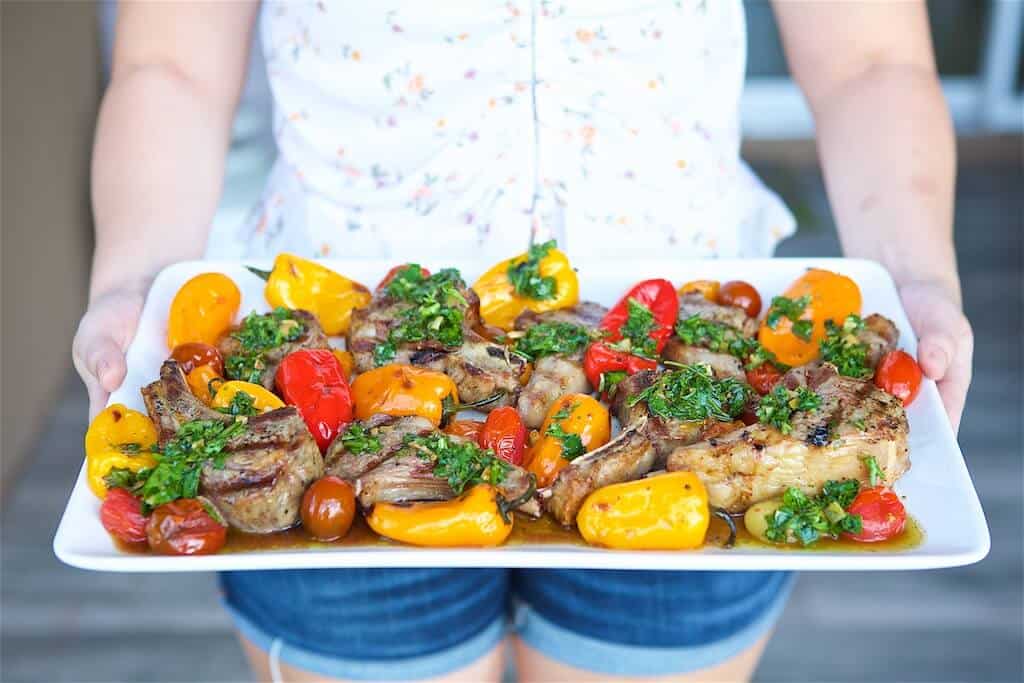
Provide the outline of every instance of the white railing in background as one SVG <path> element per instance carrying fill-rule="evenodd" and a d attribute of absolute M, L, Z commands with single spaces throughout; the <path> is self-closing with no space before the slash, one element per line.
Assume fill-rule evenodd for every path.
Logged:
<path fill-rule="evenodd" d="M 990 0 L 990 9 L 984 38 L 980 72 L 978 76 L 946 77 L 942 79 L 942 85 L 958 134 L 1008 133 L 1024 131 L 1024 95 L 1016 87 L 1024 30 L 1024 0 Z M 749 139 L 775 139 L 812 137 L 814 133 L 813 119 L 800 91 L 789 77 L 752 77 L 747 80 L 742 102 L 742 123 L 744 136 Z"/>

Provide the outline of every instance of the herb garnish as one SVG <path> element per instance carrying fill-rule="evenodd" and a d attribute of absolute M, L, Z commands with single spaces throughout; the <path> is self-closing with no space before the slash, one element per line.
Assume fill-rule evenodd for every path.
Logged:
<path fill-rule="evenodd" d="M 697 314 L 677 323 L 675 330 L 678 337 L 687 345 L 700 346 L 714 352 L 724 352 L 746 361 L 745 369 L 752 370 L 769 361 L 774 363 L 775 357 L 773 353 L 762 346 L 756 339 L 744 337 L 734 328 L 726 324 L 702 318 Z"/>
<path fill-rule="evenodd" d="M 115 467 L 110 469 L 103 478 L 105 484 L 108 489 L 119 488 L 125 489 L 134 495 L 138 495 L 142 487 L 152 468 L 143 468 L 137 471 L 126 468 Z"/>
<path fill-rule="evenodd" d="M 655 383 L 630 399 L 630 406 L 645 400 L 650 413 L 658 417 L 686 421 L 702 421 L 710 418 L 724 422 L 731 421 L 741 413 L 750 395 L 750 388 L 734 378 L 715 379 L 710 365 L 698 363 L 662 373 Z"/>
<path fill-rule="evenodd" d="M 788 318 L 792 323 L 792 331 L 794 335 L 805 341 L 809 341 L 812 335 L 813 327 L 812 321 L 800 319 L 812 299 L 808 294 L 795 300 L 780 296 L 773 297 L 766 319 L 767 326 L 772 329 L 776 329 L 779 322 L 783 317 Z"/>
<path fill-rule="evenodd" d="M 862 379 L 869 377 L 874 373 L 867 363 L 868 346 L 860 341 L 856 334 L 864 330 L 864 322 L 858 315 L 852 314 L 847 316 L 842 326 L 837 325 L 830 319 L 825 322 L 826 336 L 819 343 L 822 359 L 834 365 L 841 375 Z"/>
<path fill-rule="evenodd" d="M 387 287 L 388 295 L 410 305 L 396 315 L 396 324 L 390 331 L 387 340 L 376 346 L 373 353 L 375 366 L 382 366 L 394 359 L 399 344 L 429 340 L 436 340 L 446 346 L 456 346 L 462 343 L 464 310 L 468 303 L 459 290 L 464 284 L 458 271 L 449 267 L 425 278 L 417 265 L 410 265 L 398 272 Z"/>
<path fill-rule="evenodd" d="M 812 412 L 818 409 L 821 403 L 821 397 L 813 391 L 804 387 L 799 387 L 796 391 L 777 385 L 770 393 L 761 398 L 756 410 L 756 414 L 760 422 L 774 427 L 785 435 L 791 434 L 793 427 L 791 421 L 793 414 L 798 411 Z"/>
<path fill-rule="evenodd" d="M 379 438 L 361 425 L 357 423 L 353 423 L 347 429 L 342 432 L 341 441 L 345 449 L 354 455 L 360 455 L 368 453 L 377 453 L 381 451 L 382 446 Z"/>
<path fill-rule="evenodd" d="M 820 496 L 810 497 L 798 488 L 790 487 L 784 493 L 781 507 L 765 517 L 768 524 L 764 535 L 771 541 L 781 543 L 799 542 L 806 547 L 824 536 L 836 538 L 842 533 L 857 534 L 863 529 L 860 515 L 850 515 L 846 510 L 859 492 L 859 481 L 851 479 L 847 480 L 826 482 Z"/>
<path fill-rule="evenodd" d="M 255 398 L 249 394 L 243 391 L 237 391 L 233 396 L 228 406 L 216 409 L 220 412 L 234 416 L 251 416 L 259 414 L 261 412 L 255 405 Z"/>
<path fill-rule="evenodd" d="M 421 435 L 407 434 L 404 439 L 404 444 L 414 449 L 417 456 L 423 459 L 432 461 L 434 465 L 432 473 L 436 476 L 446 480 L 454 493 L 458 495 L 472 485 L 483 483 L 497 485 L 504 481 L 506 474 L 511 468 L 510 464 L 494 455 L 492 451 L 483 449 L 469 441 L 459 441 L 442 432 L 436 432 L 431 434 Z"/>
<path fill-rule="evenodd" d="M 277 307 L 272 312 L 264 314 L 252 313 L 245 318 L 240 328 L 230 335 L 240 343 L 241 351 L 228 357 L 225 362 L 226 373 L 229 378 L 256 383 L 260 382 L 262 374 L 266 367 L 266 352 L 298 339 L 306 332 L 306 325 L 294 317 L 294 312 L 282 307 Z"/>
<path fill-rule="evenodd" d="M 557 291 L 557 283 L 554 277 L 542 276 L 540 272 L 540 262 L 550 251 L 556 247 L 556 240 L 551 240 L 542 244 L 530 246 L 525 260 L 511 263 L 508 267 L 507 272 L 508 277 L 516 293 L 534 300 L 549 300 L 555 298 Z"/>
<path fill-rule="evenodd" d="M 878 486 L 879 482 L 884 480 L 884 473 L 873 456 L 866 456 L 863 460 L 868 470 L 869 482 L 871 487 L 875 487 Z"/>
<path fill-rule="evenodd" d="M 512 348 L 513 352 L 530 360 L 535 360 L 542 357 L 558 354 L 572 354 L 580 351 L 591 341 L 592 337 L 586 327 L 571 322 L 542 322 L 529 328 L 522 337 L 518 338 Z"/>
<path fill-rule="evenodd" d="M 627 319 L 620 327 L 619 332 L 622 338 L 616 342 L 609 344 L 615 350 L 622 351 L 646 358 L 657 359 L 657 341 L 649 336 L 661 326 L 656 322 L 653 312 L 646 306 L 630 296 L 627 301 Z"/>
<path fill-rule="evenodd" d="M 567 461 L 571 461 L 585 453 L 586 449 L 579 434 L 566 432 L 563 425 L 563 421 L 569 418 L 574 410 L 578 407 L 578 403 L 570 403 L 553 415 L 550 425 L 545 434 L 561 440 L 561 457 Z"/>

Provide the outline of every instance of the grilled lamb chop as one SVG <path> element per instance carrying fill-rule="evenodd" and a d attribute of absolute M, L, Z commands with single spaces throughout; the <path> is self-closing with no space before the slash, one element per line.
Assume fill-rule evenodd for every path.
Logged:
<path fill-rule="evenodd" d="M 748 316 L 743 308 L 718 304 L 707 300 L 702 294 L 695 293 L 681 295 L 678 319 L 680 323 L 694 317 L 728 327 L 740 337 L 751 338 L 757 333 L 757 319 Z M 742 361 L 734 356 L 724 351 L 714 351 L 699 345 L 688 345 L 676 335 L 670 338 L 662 352 L 662 357 L 667 360 L 686 365 L 697 363 L 709 364 L 716 378 L 733 377 L 746 382 Z"/>
<path fill-rule="evenodd" d="M 379 440 L 381 448 L 377 451 L 354 454 L 346 449 L 340 436 L 333 441 L 324 457 L 326 474 L 339 476 L 349 481 L 353 481 L 378 466 L 402 448 L 404 437 L 408 434 L 420 435 L 436 431 L 430 420 L 415 416 L 397 417 L 381 414 L 377 414 L 360 423 L 364 429 Z"/>
<path fill-rule="evenodd" d="M 896 348 L 899 338 L 899 331 L 891 320 L 879 314 L 871 314 L 864 318 L 864 329 L 857 334 L 858 341 L 868 346 L 867 361 L 869 367 L 875 368 L 886 353 Z"/>
<path fill-rule="evenodd" d="M 516 406 L 527 428 L 539 428 L 551 406 L 560 397 L 569 393 L 588 393 L 592 390 L 583 369 L 583 349 L 576 353 L 544 356 L 535 360 L 533 371 L 527 384 L 521 392 Z M 574 324 L 591 329 L 595 328 L 607 312 L 606 308 L 594 302 L 582 302 L 573 308 L 542 313 L 527 312 L 520 315 L 515 322 L 515 330 L 524 332 L 539 323 L 558 322 Z"/>
<path fill-rule="evenodd" d="M 755 336 L 758 325 L 757 320 L 747 315 L 746 311 L 740 307 L 719 304 L 708 300 L 701 293 L 690 293 L 681 295 L 678 317 L 680 322 L 694 316 L 713 322 L 726 325 L 736 330 L 743 336 L 749 338 Z"/>
<path fill-rule="evenodd" d="M 199 491 L 213 503 L 232 527 L 252 533 L 268 533 L 292 527 L 299 523 L 301 499 L 307 486 L 323 474 L 323 460 L 316 444 L 296 408 L 286 407 L 248 418 L 245 431 L 227 442 L 224 467 L 219 469 L 209 462 L 202 467 Z M 161 445 L 171 438 L 183 423 L 197 419 L 229 422 L 237 418 L 207 408 L 189 390 L 179 365 L 170 359 L 161 366 L 161 379 L 143 388 L 142 393 L 151 418 L 157 426 Z"/>
<path fill-rule="evenodd" d="M 392 362 L 416 365 L 448 374 L 456 384 L 461 400 L 465 403 L 477 403 L 492 397 L 498 397 L 480 408 L 486 411 L 505 405 L 514 405 L 521 387 L 520 380 L 526 368 L 526 360 L 508 352 L 504 346 L 492 343 L 480 334 L 479 300 L 476 294 L 459 279 L 454 285 L 466 303 L 458 306 L 463 312 L 463 344 L 453 347 L 448 347 L 435 340 L 402 343 L 398 348 Z M 387 341 L 391 329 L 399 324 L 400 314 L 413 305 L 390 296 L 386 288 L 382 288 L 374 294 L 369 306 L 353 311 L 346 347 L 353 353 L 355 372 L 364 372 L 375 367 L 373 352 L 378 345 Z"/>
<path fill-rule="evenodd" d="M 433 474 L 434 464 L 430 459 L 421 457 L 410 449 L 405 449 L 356 479 L 355 488 L 360 505 L 365 509 L 369 509 L 376 503 L 408 503 L 420 501 L 435 501 L 451 499 L 456 496 L 446 480 Z M 541 513 L 540 506 L 533 494 L 535 485 L 533 475 L 518 467 L 510 466 L 503 481 L 496 486 L 507 501 L 523 500 L 515 509 L 537 518 Z"/>
<path fill-rule="evenodd" d="M 613 484 L 639 479 L 652 471 L 664 468 L 667 456 L 677 448 L 736 427 L 743 423 L 723 423 L 712 419 L 694 422 L 662 418 L 650 413 L 644 401 L 631 406 L 631 398 L 656 382 L 658 375 L 657 371 L 642 371 L 624 379 L 616 386 L 612 401 L 613 413 L 624 427 L 621 434 L 604 446 L 578 458 L 561 471 L 549 490 L 544 508 L 561 524 L 571 526 L 585 498 L 596 489 Z"/>
<path fill-rule="evenodd" d="M 303 324 L 305 328 L 305 332 L 295 340 L 264 352 L 262 361 L 265 365 L 260 374 L 259 384 L 270 391 L 274 391 L 276 371 L 282 360 L 289 354 L 300 349 L 330 349 L 328 339 L 315 315 L 307 311 L 301 310 L 295 310 L 290 313 L 293 318 Z M 225 360 L 242 352 L 243 348 L 239 340 L 229 334 L 221 339 L 218 345 L 220 351 Z"/>
<path fill-rule="evenodd" d="M 885 474 L 885 484 L 891 484 L 909 468 L 907 441 L 908 425 L 905 412 L 899 400 L 868 382 L 838 375 L 830 365 L 793 369 L 781 380 L 786 387 L 807 386 L 819 394 L 822 403 L 817 411 L 796 413 L 792 419 L 793 431 L 788 436 L 767 425 L 756 424 L 677 449 L 668 456 L 667 469 L 695 471 L 705 483 L 711 504 L 732 512 L 742 512 L 752 504 L 781 495 L 789 487 L 797 487 L 810 494 L 818 493 L 826 481 L 853 478 L 867 485 L 868 475 L 863 459 L 873 455 Z"/>
<path fill-rule="evenodd" d="M 740 359 L 728 353 L 715 352 L 705 348 L 686 344 L 677 337 L 673 336 L 668 341 L 662 352 L 663 359 L 686 365 L 702 363 L 710 366 L 716 378 L 733 377 L 741 381 L 746 381 L 745 369 Z"/>

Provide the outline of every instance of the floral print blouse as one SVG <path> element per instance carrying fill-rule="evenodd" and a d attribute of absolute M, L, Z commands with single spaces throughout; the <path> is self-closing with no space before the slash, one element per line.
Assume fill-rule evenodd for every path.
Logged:
<path fill-rule="evenodd" d="M 268 256 L 283 250 L 314 256 L 419 259 L 470 256 L 492 262 L 524 249 L 530 240 L 554 239 L 575 258 L 677 256 L 684 258 L 769 255 L 778 240 L 794 231 L 794 220 L 777 197 L 766 189 L 739 159 L 738 108 L 745 68 L 745 24 L 741 0 L 577 0 L 569 3 L 538 0 L 373 3 L 324 0 L 265 0 L 260 25 L 275 106 L 275 134 L 280 154 L 259 204 L 241 229 L 229 236 L 239 256 Z"/>

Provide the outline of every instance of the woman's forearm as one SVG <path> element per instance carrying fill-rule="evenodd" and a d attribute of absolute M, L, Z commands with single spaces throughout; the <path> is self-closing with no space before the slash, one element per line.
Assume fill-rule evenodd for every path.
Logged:
<path fill-rule="evenodd" d="M 819 150 L 831 203 L 846 255 L 876 259 L 888 268 L 900 286 L 925 280 L 939 283 L 959 302 L 960 295 L 952 237 L 955 172 L 955 144 L 953 130 L 937 77 L 932 70 L 916 66 L 878 65 L 845 82 L 812 104 L 818 131 Z"/>
<path fill-rule="evenodd" d="M 97 236 L 90 298 L 127 283 L 143 285 L 164 265 L 201 255 L 220 193 L 231 122 L 229 112 L 212 105 L 202 91 L 188 78 L 167 66 L 142 66 L 116 75 L 103 100 L 98 123 L 92 169 L 92 195 Z"/>

